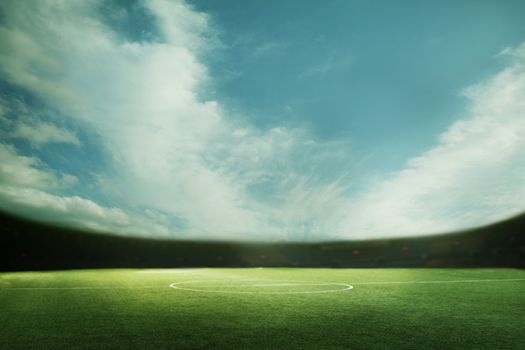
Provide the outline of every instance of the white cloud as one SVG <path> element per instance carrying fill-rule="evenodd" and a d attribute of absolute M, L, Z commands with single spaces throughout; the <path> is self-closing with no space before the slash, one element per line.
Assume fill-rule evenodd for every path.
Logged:
<path fill-rule="evenodd" d="M 4 186 L 0 186 L 0 209 L 24 215 L 33 219 L 85 229 L 104 232 L 144 235 L 145 232 L 158 237 L 169 236 L 169 230 L 157 216 L 156 221 L 147 220 L 146 213 L 142 216 L 130 215 L 118 208 L 109 208 L 103 207 L 93 201 L 76 196 L 59 196 L 35 189 Z"/>
<path fill-rule="evenodd" d="M 254 186 L 268 178 L 277 183 L 273 194 L 266 197 L 283 197 L 287 191 L 296 193 L 299 187 L 290 180 L 298 177 L 302 167 L 308 167 L 308 160 L 302 159 L 297 168 L 289 160 L 294 156 L 311 157 L 306 153 L 297 152 L 308 141 L 305 132 L 284 128 L 262 131 L 247 125 L 240 125 L 224 117 L 225 113 L 217 102 L 200 100 L 199 91 L 208 81 L 207 68 L 199 62 L 198 56 L 210 48 L 207 15 L 193 11 L 185 2 L 157 0 L 143 3 L 155 15 L 163 40 L 159 42 L 125 42 L 95 20 L 88 5 L 62 3 L 58 8 L 53 1 L 33 3 L 30 11 L 25 11 L 23 4 L 12 3 L 15 12 L 25 12 L 26 18 L 9 17 L 9 28 L 2 33 L 12 44 L 12 49 L 3 51 L 4 74 L 10 81 L 42 96 L 66 115 L 71 114 L 97 131 L 114 160 L 114 172 L 106 174 L 103 182 L 117 192 L 126 205 L 146 207 L 172 213 L 184 220 L 187 232 L 202 235 L 256 239 L 286 236 L 291 233 L 280 228 L 283 222 L 297 222 L 296 214 L 306 218 L 303 212 L 287 210 L 285 215 L 274 218 L 276 203 L 260 201 L 252 194 Z M 309 149 L 312 154 L 329 154 L 311 142 Z M 321 180 L 317 177 L 315 186 L 322 188 Z"/>
<path fill-rule="evenodd" d="M 15 130 L 9 135 L 10 137 L 28 140 L 35 148 L 39 148 L 48 143 L 67 143 L 79 146 L 80 142 L 76 135 L 69 131 L 58 127 L 53 124 L 47 122 L 37 121 L 36 123 L 32 124 L 21 122 L 17 124 Z"/>
<path fill-rule="evenodd" d="M 53 172 L 41 161 L 37 158 L 18 155 L 13 146 L 0 143 L 0 209 L 48 222 L 52 222 L 92 230 L 119 233 L 131 233 L 142 234 L 146 232 L 159 236 L 168 236 L 169 230 L 166 225 L 166 218 L 161 215 L 148 211 L 141 215 L 130 215 L 117 208 L 106 208 L 93 201 L 76 196 L 60 196 L 49 193 L 49 191 L 66 188 L 74 185 L 77 181 L 76 177 L 66 174 Z M 152 220 L 151 216 L 155 214 L 155 220 Z"/>
<path fill-rule="evenodd" d="M 0 185 L 5 186 L 27 187 L 37 189 L 53 189 L 71 185 L 77 181 L 74 176 L 66 174 L 56 174 L 50 171 L 45 164 L 38 159 L 34 157 L 23 156 L 18 154 L 13 146 L 0 143 Z"/>
<path fill-rule="evenodd" d="M 465 95 L 470 101 L 470 106 L 465 116 L 451 125 L 449 129 L 441 135 L 436 146 L 408 162 L 406 168 L 368 190 L 347 207 L 349 214 L 341 229 L 341 237 L 365 237 L 389 235 L 397 236 L 448 231 L 485 224 L 517 214 L 525 209 L 525 44 L 515 49 L 506 49 L 507 55 L 511 55 L 509 66 L 496 75 L 477 85 L 465 89 Z"/>
<path fill-rule="evenodd" d="M 514 56 L 508 69 L 466 92 L 473 103 L 468 114 L 443 134 L 437 146 L 409 162 L 406 168 L 357 197 L 349 197 L 348 190 L 356 164 L 351 157 L 347 142 L 318 142 L 300 127 L 282 127 L 263 131 L 232 117 L 219 102 L 204 100 L 200 94 L 210 81 L 208 72 L 201 60 L 218 44 L 211 40 L 209 18 L 182 1 L 144 0 L 144 5 L 154 16 L 161 38 L 151 42 L 129 42 L 96 19 L 95 2 L 49 1 L 35 2 L 6 2 L 10 15 L 0 29 L 0 41 L 7 43 L 0 48 L 0 74 L 8 81 L 37 95 L 71 123 L 77 120 L 97 133 L 102 143 L 100 148 L 108 151 L 112 164 L 98 179 L 123 206 L 173 214 L 183 223 L 178 234 L 194 237 L 260 239 L 303 239 L 340 237 L 347 238 L 386 234 L 400 235 L 426 233 L 464 227 L 505 217 L 524 207 L 524 94 L 523 48 L 507 51 Z M 17 155 L 15 163 L 24 165 L 9 176 L 21 171 L 26 180 L 1 187 L 2 206 L 12 204 L 22 212 L 35 212 L 43 218 L 71 217 L 71 221 L 85 227 L 103 226 L 119 232 L 132 231 L 147 234 L 168 234 L 162 214 L 156 227 L 149 218 L 133 221 L 134 216 L 121 209 L 103 207 L 92 201 L 73 196 L 61 197 L 47 191 L 50 171 L 36 172 L 38 159 Z M 55 130 L 43 142 L 60 141 L 75 144 L 79 140 Z M 329 62 L 308 74 L 325 74 L 332 69 L 333 62 Z M 33 132 L 25 132 L 27 138 L 36 138 Z"/>
<path fill-rule="evenodd" d="M 67 87 L 49 78 L 53 76 L 59 77 L 61 72 L 64 68 L 63 63 L 56 59 L 52 47 L 45 48 L 45 39 L 39 37 L 46 33 L 30 32 L 25 32 L 21 29 L 5 27 L 0 27 L 0 41 L 2 44 L 0 47 L 0 62 L 1 72 L 5 79 L 14 84 L 22 87 L 34 92 L 43 97 L 52 98 L 70 103 L 73 99 Z M 10 16 L 13 16 L 12 21 L 17 19 L 16 15 L 26 11 L 17 8 L 17 6 L 24 6 L 15 2 L 10 2 Z M 20 24 L 27 26 L 22 17 Z M 38 70 L 30 69 L 38 66 Z M 30 30 L 35 28 L 27 28 Z"/>

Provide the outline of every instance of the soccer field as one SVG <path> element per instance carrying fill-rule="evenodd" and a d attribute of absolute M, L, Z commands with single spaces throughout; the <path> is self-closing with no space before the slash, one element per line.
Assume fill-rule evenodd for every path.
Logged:
<path fill-rule="evenodd" d="M 241 268 L 233 269 L 88 270 L 74 271 L 0 273 L 0 349 L 6 349 L 248 349 L 524 349 L 525 342 L 525 271 L 513 269 L 356 269 Z"/>

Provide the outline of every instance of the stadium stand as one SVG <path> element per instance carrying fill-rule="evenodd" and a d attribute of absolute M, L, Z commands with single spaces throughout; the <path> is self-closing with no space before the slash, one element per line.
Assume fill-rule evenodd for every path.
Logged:
<path fill-rule="evenodd" d="M 92 233 L 35 222 L 0 213 L 0 240 L 1 246 L 0 271 L 122 267 L 135 267 L 139 268 L 154 267 L 253 267 L 257 266 L 274 267 L 490 267 L 525 267 L 525 214 L 492 225 L 456 233 L 410 238 L 314 243 L 259 243 L 184 241 L 134 238 L 98 233 Z"/>

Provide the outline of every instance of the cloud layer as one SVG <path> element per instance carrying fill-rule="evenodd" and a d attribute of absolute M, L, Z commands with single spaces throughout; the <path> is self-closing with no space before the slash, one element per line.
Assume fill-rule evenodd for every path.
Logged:
<path fill-rule="evenodd" d="M 443 232 L 493 222 L 522 212 L 525 207 L 525 44 L 517 48 L 503 51 L 509 63 L 504 70 L 480 83 L 465 89 L 464 94 L 469 101 L 469 107 L 464 116 L 450 126 L 448 130 L 441 134 L 435 147 L 408 161 L 406 168 L 394 174 L 390 178 L 371 187 L 348 208 L 349 213 L 342 230 L 352 236 L 410 235 L 425 232 Z"/>
<path fill-rule="evenodd" d="M 267 240 L 293 240 L 342 239 L 441 232 L 490 222 L 516 213 L 525 207 L 525 69 L 525 48 L 507 49 L 508 67 L 495 76 L 464 91 L 470 102 L 469 110 L 442 135 L 435 147 L 408 161 L 406 168 L 385 177 L 356 193 L 354 183 L 358 181 L 359 156 L 354 154 L 348 140 L 319 141 L 312 137 L 305 126 L 284 126 L 263 130 L 249 124 L 246 117 L 232 114 L 224 104 L 206 97 L 205 91 L 214 84 L 203 61 L 219 47 L 210 18 L 181 1 L 154 0 L 141 2 L 141 10 L 152 30 L 140 40 L 108 25 L 118 16 L 121 20 L 130 15 L 125 8 L 116 13 L 104 14 L 98 2 L 48 1 L 34 2 L 7 1 L 1 6 L 8 15 L 0 27 L 0 73 L 4 81 L 36 97 L 44 106 L 27 103 L 15 109 L 11 106 L 18 98 L 14 92 L 2 97 L 2 142 L 0 149 L 0 196 L 2 208 L 40 219 L 93 229 L 122 233 L 193 238 Z M 37 156 L 51 144 L 77 148 L 88 147 L 68 125 L 86 129 L 97 136 L 97 149 L 106 156 L 104 169 L 79 168 L 80 173 L 93 173 L 97 183 L 84 183 L 78 177 L 46 164 Z M 96 195 L 76 194 L 77 189 L 94 186 L 108 199 L 103 206 Z M 26 140 L 33 148 L 31 155 L 14 144 L 18 140 Z"/>

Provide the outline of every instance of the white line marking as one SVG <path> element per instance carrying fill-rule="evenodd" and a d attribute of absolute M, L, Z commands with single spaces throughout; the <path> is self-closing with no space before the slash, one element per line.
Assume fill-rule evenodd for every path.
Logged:
<path fill-rule="evenodd" d="M 242 287 L 244 288 L 268 286 L 309 286 L 314 285 L 318 286 L 322 285 L 329 286 L 341 286 L 342 288 L 321 290 L 317 291 L 275 291 L 271 292 L 265 291 L 239 291 L 217 290 L 198 289 L 179 286 L 183 284 L 191 284 L 211 282 L 226 282 L 223 280 L 197 280 L 193 281 L 176 282 L 169 285 L 169 287 L 176 289 L 189 291 L 209 293 L 241 294 L 276 294 L 280 295 L 287 294 L 311 294 L 330 293 L 350 290 L 354 287 L 350 284 L 339 282 L 310 283 L 312 281 L 288 281 L 293 283 L 266 284 L 262 285 L 245 284 L 248 282 L 261 282 L 261 280 L 254 281 L 244 280 L 230 281 L 233 282 L 237 282 L 246 283 L 236 286 L 232 285 L 228 285 L 225 287 Z M 275 280 L 272 282 L 280 282 Z"/>
<path fill-rule="evenodd" d="M 271 287 L 290 286 L 320 286 L 327 285 L 327 283 L 281 283 L 278 283 L 274 284 L 259 284 L 249 285 L 249 287 Z M 242 285 L 239 287 L 247 287 Z M 330 282 L 328 282 L 328 284 L 333 284 Z"/>
<path fill-rule="evenodd" d="M 208 290 L 184 287 L 180 287 L 181 284 L 186 284 L 210 282 L 216 281 L 225 282 L 224 280 L 200 280 L 179 282 L 173 283 L 169 285 L 171 288 L 198 292 L 240 294 L 315 294 L 341 291 L 353 289 L 353 285 L 374 285 L 397 284 L 435 284 L 458 283 L 479 283 L 502 282 L 525 281 L 525 279 L 515 279 L 479 279 L 457 280 L 445 280 L 423 281 L 384 281 L 362 282 L 357 282 L 350 284 L 339 282 L 310 283 L 312 281 L 289 281 L 293 283 L 256 284 L 248 285 L 233 285 L 227 286 L 228 288 L 235 287 L 240 287 L 244 288 L 248 287 L 287 286 L 294 286 L 298 285 L 302 286 L 319 285 L 339 285 L 344 286 L 347 288 L 339 289 L 335 289 L 316 291 L 302 291 L 280 292 L 243 291 L 212 290 Z M 245 280 L 237 281 L 238 282 L 250 282 Z M 260 280 L 256 280 L 255 282 L 260 282 Z M 272 282 L 272 280 L 268 280 L 267 281 Z"/>
<path fill-rule="evenodd" d="M 293 292 L 262 292 L 240 291 L 223 291 L 193 290 L 201 292 L 256 294 L 297 294 L 308 293 L 310 294 L 340 291 L 352 289 L 354 285 L 375 285 L 398 284 L 435 284 L 458 283 L 479 283 L 502 282 L 525 281 L 525 278 L 515 278 L 511 279 L 479 279 L 457 280 L 414 281 L 382 281 L 356 282 L 351 285 L 343 282 L 333 282 L 309 283 L 312 281 L 290 281 L 294 283 L 267 284 L 253 285 L 228 286 L 229 288 L 234 287 L 255 287 L 278 286 L 292 286 L 296 285 L 305 286 L 330 285 L 350 286 L 349 288 L 332 290 Z M 0 287 L 0 291 L 3 290 L 95 290 L 118 289 L 163 289 L 167 287 L 163 286 L 131 286 L 127 287 L 93 286 L 82 286 L 78 287 Z M 175 289 L 188 290 L 194 289 L 176 287 L 180 284 L 207 282 L 211 280 L 203 280 L 199 281 L 189 281 L 172 283 L 168 286 Z M 224 282 L 226 280 L 213 280 Z M 239 282 L 247 282 L 245 279 Z M 277 280 L 266 280 L 277 282 Z M 260 282 L 263 280 L 257 280 L 256 282 Z"/>
<path fill-rule="evenodd" d="M 162 289 L 166 287 L 153 286 L 135 287 L 93 287 L 86 286 L 88 287 L 14 287 L 0 288 L 0 290 L 94 290 L 115 289 Z"/>
<path fill-rule="evenodd" d="M 374 285 L 395 284 L 434 284 L 457 283 L 475 283 L 496 282 L 500 282 L 521 281 L 525 281 L 525 279 L 470 279 L 468 280 L 447 280 L 425 281 L 383 281 L 373 282 L 375 281 L 367 282 L 354 282 L 353 285 Z"/>

